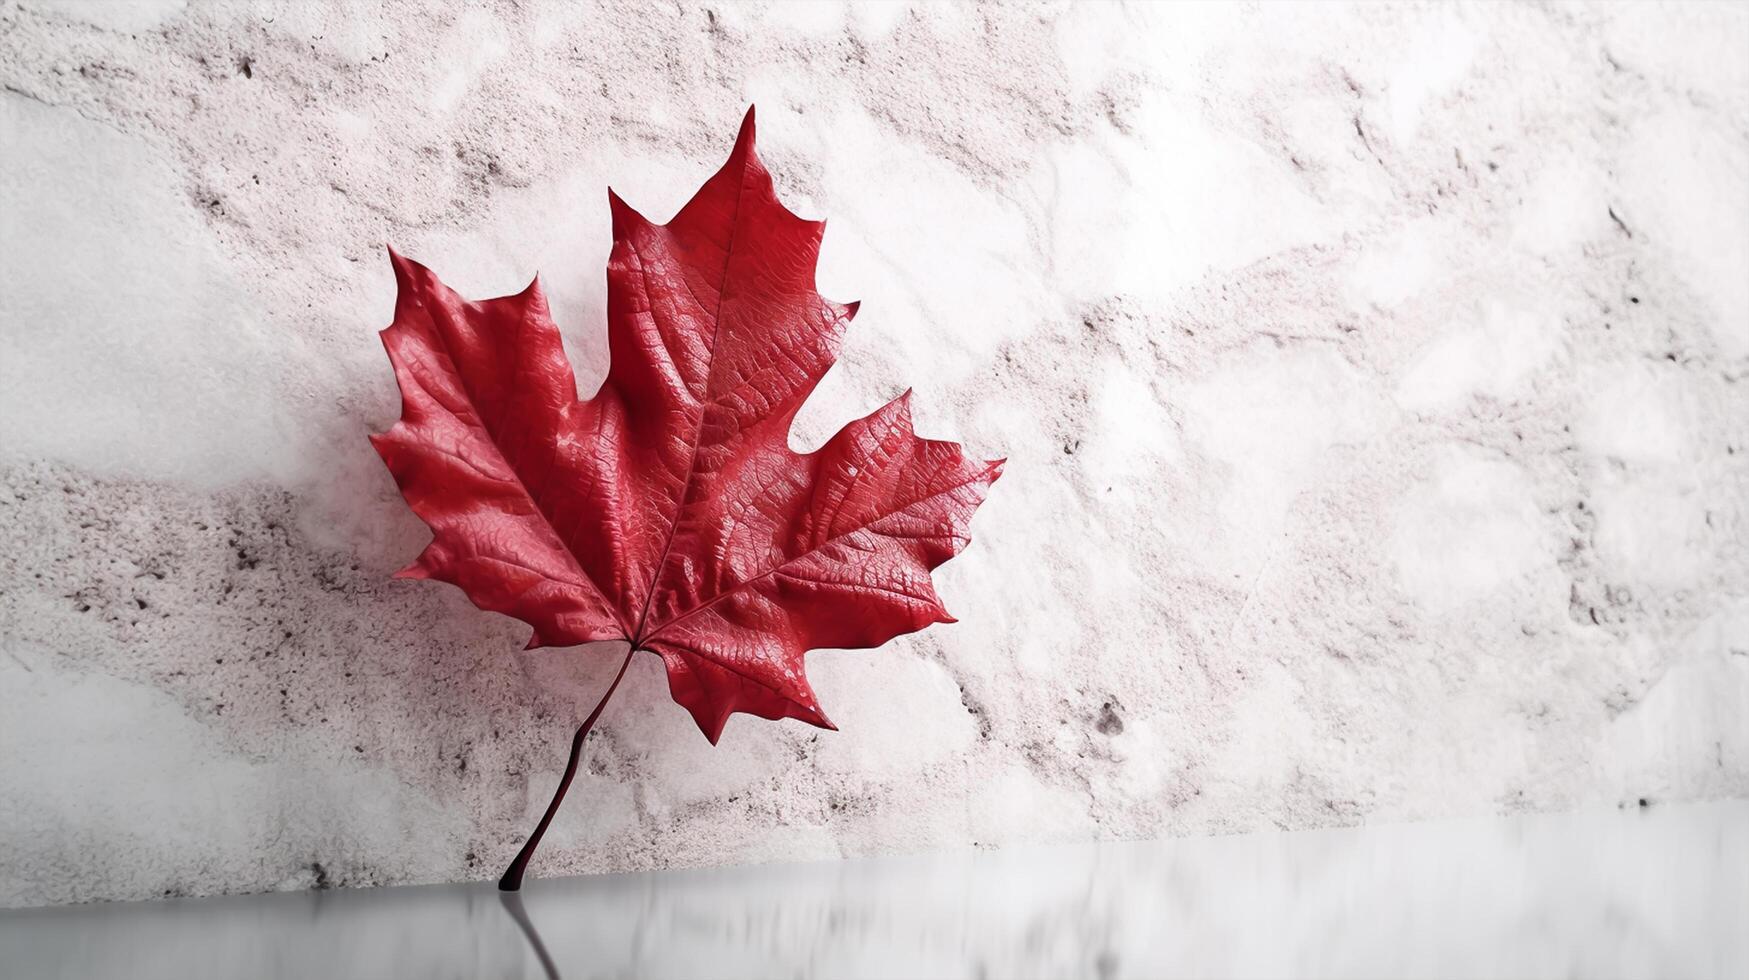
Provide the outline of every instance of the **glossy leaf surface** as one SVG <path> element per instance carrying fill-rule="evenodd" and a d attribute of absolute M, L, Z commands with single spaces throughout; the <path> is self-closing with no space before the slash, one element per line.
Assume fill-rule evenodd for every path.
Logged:
<path fill-rule="evenodd" d="M 654 225 L 610 192 L 614 244 L 607 269 L 610 373 L 593 397 L 583 401 L 537 281 L 515 296 L 475 302 L 462 299 L 416 262 L 391 253 L 399 290 L 394 321 L 382 334 L 404 398 L 401 421 L 373 441 L 413 510 L 432 528 L 433 541 L 402 576 L 443 580 L 461 587 L 478 606 L 519 618 L 534 628 L 530 647 L 622 638 L 664 659 L 672 693 L 714 743 L 734 711 L 831 727 L 805 677 L 802 658 L 809 648 L 865 648 L 949 618 L 933 588 L 929 572 L 968 544 L 968 523 L 1001 469 L 1001 461 L 968 460 L 954 443 L 922 439 L 912 431 L 908 393 L 843 429 L 816 452 L 798 455 L 786 445 L 794 415 L 832 363 L 856 308 L 824 300 L 813 287 L 823 223 L 802 220 L 783 208 L 754 149 L 754 116 L 749 111 L 728 161 L 668 224 Z"/>

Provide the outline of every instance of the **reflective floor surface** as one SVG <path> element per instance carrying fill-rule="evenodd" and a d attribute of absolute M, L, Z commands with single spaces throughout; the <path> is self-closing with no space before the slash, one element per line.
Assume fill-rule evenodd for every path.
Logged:
<path fill-rule="evenodd" d="M 1360 829 L 1023 849 L 833 863 L 530 881 L 522 896 L 501 897 L 491 883 L 169 901 L 0 912 L 0 975 L 10 978 L 389 977 L 1015 977 L 1749 977 L 1749 800 Z"/>

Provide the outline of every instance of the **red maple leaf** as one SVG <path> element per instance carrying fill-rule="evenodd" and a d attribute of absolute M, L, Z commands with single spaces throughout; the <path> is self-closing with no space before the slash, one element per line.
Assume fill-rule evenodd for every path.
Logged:
<path fill-rule="evenodd" d="M 934 590 L 929 572 L 968 544 L 968 525 L 1003 462 L 967 459 L 956 444 L 920 438 L 912 431 L 908 393 L 843 428 L 816 453 L 796 454 L 786 444 L 795 414 L 832 363 L 857 304 L 832 304 L 814 290 L 814 274 L 824 223 L 801 220 L 782 206 L 754 149 L 754 113 L 749 109 L 728 161 L 666 226 L 649 222 L 609 191 L 615 243 L 608 264 L 609 373 L 594 397 L 583 401 L 537 280 L 517 295 L 476 302 L 462 299 L 419 264 L 390 252 L 399 289 L 393 323 L 381 333 L 403 396 L 403 418 L 373 441 L 411 508 L 432 528 L 433 542 L 400 576 L 450 581 L 480 607 L 520 618 L 535 629 L 529 648 L 621 639 L 664 660 L 672 694 L 714 744 L 733 711 L 830 727 L 804 674 L 804 654 L 814 648 L 866 648 L 950 618 Z M 578 731 L 560 797 L 575 769 L 578 747 L 602 707 Z M 516 876 L 557 806 L 557 798 L 512 870 Z"/>

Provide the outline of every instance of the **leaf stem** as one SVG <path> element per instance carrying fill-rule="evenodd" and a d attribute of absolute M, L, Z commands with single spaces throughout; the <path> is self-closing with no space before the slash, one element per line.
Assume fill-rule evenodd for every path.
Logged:
<path fill-rule="evenodd" d="M 575 776 L 583 743 L 617 688 L 638 648 L 632 643 L 612 683 L 587 718 L 577 730 L 572 741 L 568 762 L 555 794 L 539 823 L 518 854 L 499 881 L 499 890 L 511 892 L 520 890 L 526 867 L 563 800 Z"/>

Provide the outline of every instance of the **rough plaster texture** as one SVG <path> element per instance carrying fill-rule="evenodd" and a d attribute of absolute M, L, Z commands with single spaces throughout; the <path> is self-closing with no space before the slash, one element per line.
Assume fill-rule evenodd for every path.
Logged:
<path fill-rule="evenodd" d="M 655 658 L 635 662 L 537 865 L 538 874 L 761 861 L 1043 840 L 1225 832 L 1749 793 L 1749 57 L 1744 7 L 666 6 L 83 3 L 12 0 L 0 6 L 0 331 L 0 904 L 489 877 L 511 856 L 554 786 L 569 732 L 617 665 L 612 648 L 518 652 L 527 631 L 434 584 L 390 580 L 426 539 L 363 438 L 396 417 L 396 391 L 375 334 L 391 314 L 390 241 L 475 296 L 511 292 L 542 271 L 586 392 L 602 374 L 607 183 L 655 218 L 670 214 L 722 158 L 746 103 L 759 103 L 762 149 L 793 209 L 830 218 L 819 282 L 827 296 L 864 301 L 844 354 L 798 423 L 799 447 L 914 384 L 922 431 L 1013 462 L 939 586 L 959 621 L 868 653 L 819 652 L 808 665 L 839 734 L 738 716 L 714 751 L 669 698 Z"/>

